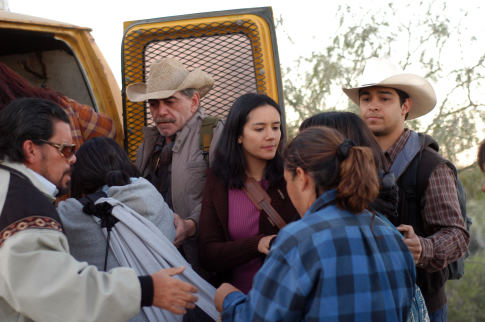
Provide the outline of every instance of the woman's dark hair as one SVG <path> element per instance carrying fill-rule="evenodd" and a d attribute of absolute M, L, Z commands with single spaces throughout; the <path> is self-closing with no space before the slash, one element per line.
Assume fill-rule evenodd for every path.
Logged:
<path fill-rule="evenodd" d="M 362 119 L 356 114 L 349 112 L 344 112 L 334 111 L 332 112 L 325 112 L 314 115 L 304 120 L 300 126 L 300 131 L 312 126 L 326 126 L 333 128 L 342 133 L 344 137 L 351 139 L 356 145 L 369 147 L 372 151 L 377 169 L 385 169 L 385 158 L 379 145 L 375 139 L 374 136 Z"/>
<path fill-rule="evenodd" d="M 485 171 L 485 141 L 483 141 L 480 145 L 479 147 L 478 156 L 477 158 L 478 164 L 480 168 L 484 173 Z"/>
<path fill-rule="evenodd" d="M 281 110 L 278 104 L 272 99 L 266 95 L 250 93 L 243 95 L 236 99 L 231 108 L 227 117 L 224 128 L 215 151 L 215 158 L 212 166 L 212 170 L 217 177 L 221 179 L 228 188 L 233 189 L 241 189 L 244 185 L 246 174 L 246 165 L 242 145 L 238 143 L 238 138 L 242 134 L 244 126 L 247 122 L 249 113 L 254 109 L 266 105 L 274 106 L 281 117 Z M 283 175 L 283 163 L 281 155 L 282 146 L 285 140 L 285 135 L 280 126 L 281 136 L 275 157 L 267 162 L 264 176 L 269 182 L 272 187 L 279 182 Z"/>
<path fill-rule="evenodd" d="M 26 159 L 23 150 L 23 143 L 27 140 L 31 140 L 36 144 L 44 144 L 41 140 L 48 141 L 54 134 L 54 121 L 61 121 L 69 124 L 69 120 L 67 115 L 61 107 L 49 100 L 34 98 L 20 98 L 12 101 L 0 110 L 0 159 L 8 159 L 13 162 L 22 162 Z"/>
<path fill-rule="evenodd" d="M 113 139 L 105 137 L 96 137 L 85 142 L 76 153 L 77 162 L 74 165 L 71 177 L 71 193 L 74 198 L 79 198 L 86 194 L 95 192 L 105 185 L 112 186 L 121 186 L 130 183 L 130 177 L 140 177 L 139 173 L 135 166 L 133 165 L 125 152 Z"/>
<path fill-rule="evenodd" d="M 362 212 L 378 196 L 379 184 L 372 152 L 368 147 L 356 146 L 351 146 L 344 144 L 344 137 L 337 130 L 324 126 L 319 127 L 310 127 L 300 132 L 287 147 L 284 153 L 284 168 L 294 176 L 298 167 L 310 175 L 315 181 L 317 198 L 321 190 L 326 191 L 335 188 L 337 192 L 336 203 L 338 207 L 356 213 Z"/>

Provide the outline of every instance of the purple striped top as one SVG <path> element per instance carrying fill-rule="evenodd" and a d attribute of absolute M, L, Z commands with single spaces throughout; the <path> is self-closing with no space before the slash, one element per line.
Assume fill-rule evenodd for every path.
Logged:
<path fill-rule="evenodd" d="M 259 222 L 260 212 L 242 189 L 230 189 L 228 192 L 228 227 L 230 238 L 233 240 L 237 240 L 255 236 L 259 234 Z M 233 274 L 231 283 L 246 294 L 248 293 L 252 286 L 253 277 L 262 265 L 263 261 L 261 257 L 257 257 L 233 269 Z M 262 185 L 266 191 L 268 184 L 266 180 Z"/>

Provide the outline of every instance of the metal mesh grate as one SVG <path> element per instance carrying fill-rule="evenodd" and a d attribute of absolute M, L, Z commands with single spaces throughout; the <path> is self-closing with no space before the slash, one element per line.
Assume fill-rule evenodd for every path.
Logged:
<path fill-rule="evenodd" d="M 177 59 L 189 69 L 199 68 L 209 73 L 215 80 L 215 84 L 211 91 L 201 100 L 201 104 L 204 108 L 207 114 L 225 117 L 234 100 L 239 96 L 248 92 L 266 93 L 266 87 L 260 37 L 256 24 L 248 20 L 239 20 L 234 22 L 227 21 L 218 23 L 194 25 L 178 25 L 169 27 L 138 30 L 126 34 L 124 42 L 124 71 L 123 88 L 134 82 L 146 81 L 150 71 L 150 66 L 154 61 L 164 58 L 171 57 Z M 134 159 L 138 145 L 143 141 L 142 126 L 153 124 L 146 103 L 133 103 L 125 100 L 124 110 L 125 114 L 125 133 L 126 147 L 130 157 Z"/>

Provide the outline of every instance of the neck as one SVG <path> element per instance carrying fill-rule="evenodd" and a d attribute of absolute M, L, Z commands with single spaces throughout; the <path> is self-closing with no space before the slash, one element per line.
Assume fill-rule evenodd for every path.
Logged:
<path fill-rule="evenodd" d="M 397 141 L 404 131 L 404 123 L 403 125 L 399 127 L 394 131 L 386 135 L 375 136 L 376 140 L 381 148 L 382 151 L 384 152 L 390 147 Z"/>
<path fill-rule="evenodd" d="M 246 156 L 246 172 L 247 176 L 253 177 L 255 180 L 260 181 L 263 179 L 265 167 L 266 167 L 267 161 L 265 160 L 253 158 L 247 158 Z"/>

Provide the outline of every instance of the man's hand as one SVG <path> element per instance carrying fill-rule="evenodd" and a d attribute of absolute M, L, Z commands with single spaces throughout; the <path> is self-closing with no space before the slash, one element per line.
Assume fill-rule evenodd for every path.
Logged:
<path fill-rule="evenodd" d="M 258 251 L 266 255 L 269 253 L 270 249 L 270 243 L 272 239 L 276 237 L 276 235 L 270 235 L 261 238 L 258 243 Z"/>
<path fill-rule="evenodd" d="M 402 234 L 403 232 L 404 240 L 404 241 L 411 253 L 414 259 L 416 265 L 418 262 L 421 256 L 422 248 L 421 244 L 420 243 L 419 237 L 416 235 L 412 226 L 408 225 L 400 224 L 397 228 Z"/>
<path fill-rule="evenodd" d="M 216 291 L 215 297 L 214 301 L 216 309 L 220 312 L 222 312 L 224 299 L 229 293 L 236 292 L 236 291 L 241 292 L 240 290 L 235 287 L 231 284 L 227 283 L 223 283 Z"/>
<path fill-rule="evenodd" d="M 182 266 L 182 267 L 163 269 L 155 273 L 151 276 L 153 281 L 154 287 L 153 305 L 176 314 L 182 314 L 186 313 L 186 308 L 194 309 L 197 297 L 191 293 L 197 292 L 197 288 L 191 284 L 172 277 L 173 276 L 182 273 L 186 268 Z"/>
<path fill-rule="evenodd" d="M 178 214 L 174 213 L 174 222 L 176 233 L 174 243 L 176 247 L 179 247 L 184 240 L 189 237 L 192 237 L 196 232 L 196 226 L 194 221 L 189 219 L 187 220 L 182 219 Z"/>

